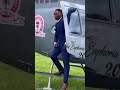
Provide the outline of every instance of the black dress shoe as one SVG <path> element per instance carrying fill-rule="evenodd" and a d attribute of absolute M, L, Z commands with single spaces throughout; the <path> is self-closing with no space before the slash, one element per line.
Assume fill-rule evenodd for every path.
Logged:
<path fill-rule="evenodd" d="M 61 90 L 66 90 L 68 86 L 68 84 L 64 83 Z"/>
<path fill-rule="evenodd" d="M 59 72 L 54 73 L 54 75 L 63 75 L 65 73 L 63 71 L 59 71 Z"/>

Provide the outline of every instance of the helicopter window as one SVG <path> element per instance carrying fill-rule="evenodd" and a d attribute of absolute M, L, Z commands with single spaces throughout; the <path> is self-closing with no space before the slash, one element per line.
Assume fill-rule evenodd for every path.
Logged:
<path fill-rule="evenodd" d="M 59 1 L 57 0 L 36 0 L 34 1 L 38 4 L 39 3 L 54 3 Z"/>
<path fill-rule="evenodd" d="M 85 10 L 79 10 L 80 19 L 81 25 L 82 35 L 85 34 Z"/>
<path fill-rule="evenodd" d="M 83 13 L 83 11 L 76 8 L 70 7 L 69 8 L 67 7 L 68 12 L 67 13 L 68 26 L 69 30 L 69 34 L 74 35 L 82 35 L 82 30 L 84 27 L 83 28 L 81 27 L 83 23 L 85 23 L 85 20 L 82 18 L 84 15 L 80 13 Z M 84 20 L 84 21 L 83 22 L 83 20 Z M 85 25 L 86 24 L 84 24 L 84 25 Z"/>
<path fill-rule="evenodd" d="M 49 3 L 49 0 L 45 0 L 45 3 Z"/>
<path fill-rule="evenodd" d="M 89 0 L 86 0 L 86 10 L 87 8 L 86 13 L 86 17 L 96 19 L 107 21 L 110 21 L 111 20 L 110 9 L 109 0 L 91 0 L 89 3 Z"/>
<path fill-rule="evenodd" d="M 35 0 L 38 2 L 34 4 L 36 5 L 35 6 L 36 10 L 38 8 L 45 8 L 58 7 L 59 6 L 59 2 L 58 1 L 60 0 L 37 0 L 39 1 Z"/>
<path fill-rule="evenodd" d="M 35 1 L 38 5 L 39 1 L 39 0 L 35 0 Z"/>
<path fill-rule="evenodd" d="M 51 2 L 58 2 L 58 0 L 51 0 Z"/>
<path fill-rule="evenodd" d="M 116 22 L 119 23 L 120 23 L 120 11 L 119 13 L 120 7 L 120 0 L 114 0 L 115 4 L 114 6 L 116 7 L 114 8 L 116 17 L 114 18 L 116 18 Z"/>

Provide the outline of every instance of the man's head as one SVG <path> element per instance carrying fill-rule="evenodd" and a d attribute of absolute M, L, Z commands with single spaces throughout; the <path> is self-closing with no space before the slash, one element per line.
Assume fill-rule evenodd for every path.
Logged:
<path fill-rule="evenodd" d="M 62 15 L 62 10 L 60 9 L 56 9 L 54 13 L 54 16 L 55 20 L 58 20 L 62 17 L 63 13 Z"/>

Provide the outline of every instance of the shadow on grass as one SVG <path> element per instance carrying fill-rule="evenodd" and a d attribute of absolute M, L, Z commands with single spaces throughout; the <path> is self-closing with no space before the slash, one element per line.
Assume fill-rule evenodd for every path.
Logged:
<path fill-rule="evenodd" d="M 19 69 L 4 63 L 0 62 L 0 90 L 34 90 L 35 82 L 34 84 L 35 78 L 34 80 L 34 75 L 23 71 Z"/>

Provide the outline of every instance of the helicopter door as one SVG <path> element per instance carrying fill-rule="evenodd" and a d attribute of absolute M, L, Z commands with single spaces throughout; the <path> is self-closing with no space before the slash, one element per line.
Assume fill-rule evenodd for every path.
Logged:
<path fill-rule="evenodd" d="M 66 38 L 67 48 L 68 53 L 72 54 L 73 55 L 78 58 L 85 59 L 85 6 L 83 5 L 72 3 L 64 1 L 62 1 L 60 2 L 63 13 L 63 14 L 65 29 Z"/>

